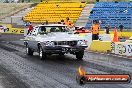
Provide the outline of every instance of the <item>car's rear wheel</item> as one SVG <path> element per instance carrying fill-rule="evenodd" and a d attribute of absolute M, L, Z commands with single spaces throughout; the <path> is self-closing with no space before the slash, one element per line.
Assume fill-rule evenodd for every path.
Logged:
<path fill-rule="evenodd" d="M 33 56 L 33 50 L 30 50 L 32 49 L 27 46 L 29 45 L 26 45 L 26 54 L 32 56 Z"/>
<path fill-rule="evenodd" d="M 39 48 L 39 58 L 42 60 L 46 59 L 47 55 L 46 54 L 43 50 L 41 46 Z"/>
<path fill-rule="evenodd" d="M 76 57 L 78 60 L 82 60 L 83 59 L 84 51 L 82 50 L 83 51 L 76 52 Z"/>

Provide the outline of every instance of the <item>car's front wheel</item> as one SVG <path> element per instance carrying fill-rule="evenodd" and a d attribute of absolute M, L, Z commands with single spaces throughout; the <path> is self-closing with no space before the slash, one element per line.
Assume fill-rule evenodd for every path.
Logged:
<path fill-rule="evenodd" d="M 46 59 L 47 55 L 46 54 L 43 50 L 41 46 L 39 48 L 39 56 L 41 60 L 42 60 Z"/>
<path fill-rule="evenodd" d="M 32 56 L 33 55 L 33 51 L 31 50 L 32 49 L 27 46 L 29 45 L 26 45 L 26 54 Z"/>
<path fill-rule="evenodd" d="M 83 51 L 76 52 L 76 57 L 78 60 L 82 60 L 83 59 L 84 51 L 82 50 Z"/>

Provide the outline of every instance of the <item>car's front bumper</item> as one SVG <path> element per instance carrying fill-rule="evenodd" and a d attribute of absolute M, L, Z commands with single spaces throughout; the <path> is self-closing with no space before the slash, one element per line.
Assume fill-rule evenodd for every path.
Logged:
<path fill-rule="evenodd" d="M 86 46 L 74 46 L 62 45 L 58 46 L 60 45 L 56 46 L 46 46 L 44 47 L 44 51 L 47 53 L 73 53 L 78 52 L 85 49 L 86 48 L 88 47 Z"/>

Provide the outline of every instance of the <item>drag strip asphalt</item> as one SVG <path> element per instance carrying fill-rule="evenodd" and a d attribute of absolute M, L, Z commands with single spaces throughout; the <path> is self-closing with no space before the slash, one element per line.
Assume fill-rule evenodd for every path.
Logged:
<path fill-rule="evenodd" d="M 63 56 L 54 55 L 52 56 L 48 56 L 48 57 L 45 61 L 41 61 L 39 58 L 37 53 L 34 53 L 34 56 L 27 56 L 25 52 L 25 48 L 20 40 L 20 39 L 24 37 L 21 35 L 10 35 L 9 34 L 10 38 L 6 35 L 2 35 L 2 38 L 0 38 L 0 69 L 2 68 L 7 69 L 3 72 L 14 75 L 11 77 L 19 81 L 13 83 L 17 85 L 17 84 L 21 83 L 21 85 L 20 86 L 31 88 L 132 88 L 132 84 L 88 84 L 81 86 L 76 83 L 76 72 L 79 66 L 83 66 L 89 74 L 123 74 L 127 74 L 129 73 L 132 77 L 132 60 L 125 59 L 112 57 L 104 55 L 96 54 L 88 52 L 85 52 L 84 61 L 80 61 L 76 60 L 75 56 L 71 55 L 68 54 L 63 57 Z M 13 36 L 13 38 L 12 40 L 11 36 Z M 11 87 L 14 88 L 18 88 L 16 87 Z M 17 38 L 14 37 L 18 36 L 17 37 Z M 21 88 L 23 88 L 22 87 L 18 87 Z M 0 84 L 1 86 L 1 81 Z"/>

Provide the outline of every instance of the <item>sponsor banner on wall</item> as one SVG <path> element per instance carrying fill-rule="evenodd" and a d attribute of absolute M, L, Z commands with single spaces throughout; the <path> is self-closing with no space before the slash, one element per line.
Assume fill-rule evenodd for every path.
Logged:
<path fill-rule="evenodd" d="M 19 29 L 21 28 L 17 29 L 19 28 L 13 28 L 8 32 L 16 34 L 24 34 L 24 29 Z"/>
<path fill-rule="evenodd" d="M 8 33 L 19 34 L 24 34 L 24 28 L 12 28 L 12 25 L 10 24 L 0 24 L 0 27 L 4 27 L 3 28 L 5 30 L 0 30 L 0 32 L 4 33 Z M 1 29 L 1 28 L 0 28 L 0 29 Z"/>
<path fill-rule="evenodd" d="M 115 44 L 115 54 L 123 55 L 128 56 L 132 56 L 132 43 L 118 42 L 116 43 Z"/>

